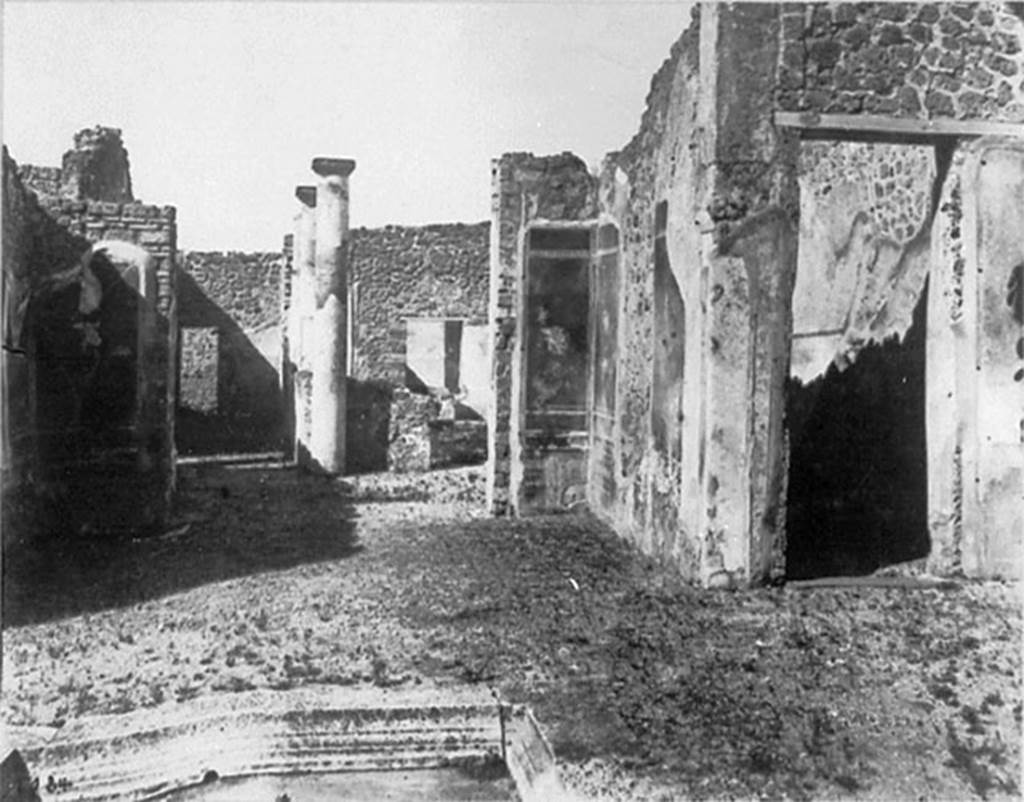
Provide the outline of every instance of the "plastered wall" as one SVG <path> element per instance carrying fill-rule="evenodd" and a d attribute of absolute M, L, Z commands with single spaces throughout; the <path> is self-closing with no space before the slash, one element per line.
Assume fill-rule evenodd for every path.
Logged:
<path fill-rule="evenodd" d="M 593 220 L 596 215 L 596 183 L 581 160 L 569 153 L 540 158 L 528 153 L 510 153 L 492 162 L 492 221 L 490 235 L 489 316 L 492 340 L 491 385 L 494 400 L 488 414 L 488 506 L 495 515 L 512 514 L 519 509 L 526 470 L 542 475 L 550 469 L 553 481 L 568 487 L 583 476 L 565 478 L 562 463 L 554 453 L 548 465 L 545 456 L 524 457 L 523 422 L 526 397 L 522 365 L 524 314 L 524 245 L 529 228 L 551 222 L 574 225 Z"/>
<path fill-rule="evenodd" d="M 608 155 L 601 176 L 600 219 L 604 232 L 602 280 L 596 301 L 604 327 L 600 349 L 605 354 L 602 374 L 615 377 L 610 387 L 594 382 L 595 397 L 601 399 L 591 422 L 592 451 L 588 487 L 589 502 L 623 534 L 646 550 L 678 565 L 686 576 L 696 578 L 699 573 L 698 521 L 696 504 L 684 504 L 683 486 L 695 497 L 698 493 L 701 353 L 701 237 L 697 211 L 697 194 L 705 178 L 699 163 L 700 142 L 695 124 L 699 88 L 697 31 L 691 27 L 654 78 L 639 133 L 621 152 Z M 675 314 L 686 308 L 685 323 Z M 614 348 L 614 363 L 607 355 Z"/>
<path fill-rule="evenodd" d="M 1024 201 L 1024 143 L 1018 140 L 983 138 L 957 148 L 942 190 L 938 217 L 933 228 L 928 316 L 929 330 L 927 365 L 929 392 L 927 397 L 929 526 L 932 547 L 926 564 L 932 572 L 987 577 L 1021 577 L 1022 571 L 1024 464 L 1024 316 L 1021 283 L 1024 270 L 1024 235 L 1019 224 Z"/>

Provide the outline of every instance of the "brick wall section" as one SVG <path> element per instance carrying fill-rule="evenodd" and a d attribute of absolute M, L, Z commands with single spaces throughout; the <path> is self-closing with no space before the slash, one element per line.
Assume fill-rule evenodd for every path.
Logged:
<path fill-rule="evenodd" d="M 175 380 L 173 355 L 176 349 L 175 300 L 176 211 L 174 207 L 149 205 L 138 203 L 119 203 L 43 198 L 41 205 L 45 212 L 62 228 L 93 243 L 108 241 L 126 242 L 140 247 L 152 257 L 156 287 L 145 291 L 153 313 L 144 313 L 140 343 L 140 400 L 135 424 L 138 448 L 147 453 L 141 464 L 145 466 L 131 479 L 141 483 L 139 496 L 153 495 L 153 505 L 143 504 L 136 507 L 140 527 L 159 527 L 169 512 L 175 482 L 174 407 Z M 131 518 L 120 513 L 113 518 L 126 518 L 130 526 Z"/>
<path fill-rule="evenodd" d="M 442 224 L 417 227 L 388 226 L 380 229 L 357 228 L 351 231 L 350 288 L 358 285 L 353 310 L 353 374 L 361 380 L 382 380 L 397 385 L 404 383 L 405 337 L 404 317 L 464 318 L 469 323 L 483 323 L 487 319 L 489 222 L 473 224 Z"/>
<path fill-rule="evenodd" d="M 917 118 L 989 119 L 1024 122 L 1024 22 L 1019 11 L 1011 11 L 1010 4 L 980 3 L 884 3 L 788 4 L 782 5 L 783 40 L 777 94 L 778 107 L 788 110 L 810 109 L 827 113 L 865 113 Z"/>
<path fill-rule="evenodd" d="M 17 490 L 18 508 L 26 514 L 12 529 L 27 534 L 32 526 L 85 531 L 124 527 L 137 530 L 159 526 L 168 514 L 175 480 L 172 404 L 173 384 L 175 212 L 174 208 L 68 198 L 46 193 L 53 188 L 53 170 L 20 170 L 4 151 L 4 267 L 6 287 L 5 342 L 16 351 L 6 352 L 5 399 L 17 400 L 5 415 L 12 446 L 5 469 Z M 129 439 L 124 441 L 109 421 L 98 421 L 94 430 L 63 416 L 45 420 L 34 399 L 47 389 L 39 384 L 54 366 L 34 365 L 37 334 L 32 320 L 47 307 L 49 315 L 64 302 L 54 300 L 79 294 L 80 264 L 92 245 L 114 241 L 138 246 L 136 266 L 146 265 L 139 289 L 145 296 L 122 309 L 101 301 L 102 319 L 113 320 L 119 314 L 138 314 L 138 319 L 118 325 L 138 326 L 136 371 L 139 393 L 128 422 Z M 67 380 L 87 382 L 77 389 L 86 394 L 111 379 L 94 371 L 92 378 L 67 373 Z M 85 339 L 77 345 L 69 340 L 68 364 L 78 365 L 92 343 Z M 76 324 L 75 310 L 59 322 L 69 332 L 86 330 Z M 87 188 L 92 175 L 83 167 L 80 185 Z M 21 337 L 12 331 L 27 309 Z M 20 487 L 18 480 L 31 473 L 31 486 Z M 17 174 L 23 173 L 36 189 L 26 188 Z M 115 245 L 110 252 L 117 262 Z"/>
<path fill-rule="evenodd" d="M 85 238 L 92 243 L 108 240 L 131 243 L 140 246 L 155 259 L 157 286 L 155 298 L 157 311 L 162 315 L 169 316 L 174 306 L 174 269 L 176 253 L 176 209 L 171 206 L 158 206 L 139 203 L 120 203 L 89 201 L 76 201 L 45 196 L 40 203 L 42 210 L 61 227 L 74 235 Z"/>
<path fill-rule="evenodd" d="M 514 400 L 519 388 L 513 373 L 519 369 L 515 356 L 520 347 L 517 336 L 520 285 L 523 273 L 521 261 L 522 234 L 532 221 L 577 221 L 593 218 L 596 212 L 595 183 L 582 160 L 570 153 L 541 157 L 526 153 L 509 153 L 494 161 L 492 168 L 492 225 L 490 233 L 490 280 L 489 317 L 493 328 L 492 373 L 493 400 L 488 419 L 489 439 L 488 506 L 495 515 L 504 515 L 515 511 L 510 492 L 513 470 L 521 470 L 519 444 L 518 402 Z"/>

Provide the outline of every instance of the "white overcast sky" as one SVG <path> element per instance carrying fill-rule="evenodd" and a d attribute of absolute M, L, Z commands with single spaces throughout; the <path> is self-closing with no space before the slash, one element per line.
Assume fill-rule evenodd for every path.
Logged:
<path fill-rule="evenodd" d="M 689 21 L 689 3 L 534 3 L 8 2 L 3 3 L 3 139 L 17 162 L 56 166 L 76 130 L 98 124 L 121 127 L 130 158 L 135 195 L 145 202 L 178 206 L 179 248 L 208 250 L 278 250 L 295 212 L 294 186 L 311 182 L 310 159 L 320 155 L 354 158 L 358 166 L 351 180 L 351 226 L 485 220 L 490 216 L 490 158 L 512 150 L 544 154 L 572 150 L 594 167 L 605 152 L 622 147 L 637 130 L 651 78 Z"/>

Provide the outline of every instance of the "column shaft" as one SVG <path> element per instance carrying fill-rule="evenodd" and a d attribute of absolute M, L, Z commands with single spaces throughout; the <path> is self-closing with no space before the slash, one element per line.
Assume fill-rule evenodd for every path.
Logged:
<path fill-rule="evenodd" d="M 310 331 L 315 305 L 314 278 L 315 274 L 314 249 L 316 188 L 311 186 L 298 186 L 295 191 L 300 203 L 299 211 L 295 218 L 293 253 L 292 297 L 288 323 L 291 358 L 294 368 L 294 415 L 295 419 L 294 458 L 301 467 L 310 467 L 311 386 L 312 378 L 310 359 Z"/>
<path fill-rule="evenodd" d="M 333 474 L 343 473 L 345 467 L 346 419 L 346 372 L 347 264 L 346 243 L 348 236 L 348 177 L 355 165 L 350 160 L 314 159 L 313 169 L 320 177 L 317 187 L 317 200 L 315 212 L 315 309 L 313 313 L 309 351 L 312 371 L 311 400 L 310 455 L 314 464 L 322 471 Z"/>

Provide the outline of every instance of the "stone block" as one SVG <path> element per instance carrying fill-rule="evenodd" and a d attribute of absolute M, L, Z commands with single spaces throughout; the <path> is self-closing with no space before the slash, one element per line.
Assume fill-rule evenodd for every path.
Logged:
<path fill-rule="evenodd" d="M 968 71 L 965 78 L 967 85 L 975 89 L 986 89 L 990 87 L 995 83 L 995 77 L 981 66 L 976 66 Z"/>
<path fill-rule="evenodd" d="M 913 23 L 908 28 L 908 34 L 910 38 L 919 43 L 924 44 L 930 43 L 932 39 L 932 32 L 930 27 L 920 23 Z"/>
<path fill-rule="evenodd" d="M 946 16 L 941 19 L 938 26 L 940 32 L 948 36 L 961 36 L 966 30 L 962 22 L 951 16 Z"/>
<path fill-rule="evenodd" d="M 982 94 L 974 91 L 967 91 L 960 94 L 957 100 L 959 107 L 959 116 L 963 118 L 976 118 L 982 115 L 986 103 L 990 102 L 989 98 Z"/>
<path fill-rule="evenodd" d="M 1017 35 L 1006 33 L 998 32 L 992 35 L 993 42 L 998 50 L 1003 53 L 1009 55 L 1015 55 L 1021 51 L 1020 39 Z"/>
<path fill-rule="evenodd" d="M 955 112 L 952 99 L 948 94 L 937 90 L 933 90 L 927 93 L 925 100 L 925 107 L 931 115 L 948 116 L 953 116 Z"/>
<path fill-rule="evenodd" d="M 122 211 L 122 216 L 126 218 L 137 219 L 148 219 L 156 216 L 156 207 L 140 203 L 123 204 Z"/>
<path fill-rule="evenodd" d="M 785 14 L 782 18 L 782 27 L 784 39 L 788 41 L 796 41 L 802 36 L 804 29 L 804 21 L 803 12 L 795 14 Z"/>
<path fill-rule="evenodd" d="M 171 231 L 166 230 L 145 230 L 138 233 L 138 243 L 143 246 L 154 245 L 165 245 L 169 243 L 171 239 Z"/>
<path fill-rule="evenodd" d="M 985 64 L 988 68 L 1010 78 L 1018 73 L 1018 66 L 1015 61 L 999 54 L 992 53 L 985 56 Z"/>
<path fill-rule="evenodd" d="M 843 3 L 838 4 L 834 12 L 834 20 L 837 25 L 848 25 L 854 23 L 857 18 L 857 10 L 855 4 L 851 3 Z"/>
<path fill-rule="evenodd" d="M 883 46 L 890 46 L 899 44 L 905 41 L 903 31 L 899 26 L 892 24 L 886 24 L 881 27 L 878 34 L 878 43 Z M 883 4 L 882 8 L 889 4 Z"/>
<path fill-rule="evenodd" d="M 843 41 L 846 46 L 852 50 L 856 50 L 860 48 L 870 40 L 870 31 L 868 27 L 864 25 L 855 25 L 847 30 L 843 35 Z"/>
<path fill-rule="evenodd" d="M 1006 81 L 1001 81 L 996 96 L 996 102 L 1000 107 L 1005 106 L 1013 99 L 1014 94 L 1011 85 Z"/>
<path fill-rule="evenodd" d="M 976 5 L 972 3 L 955 3 L 950 8 L 951 12 L 965 22 L 969 22 L 973 19 Z"/>
<path fill-rule="evenodd" d="M 899 89 L 897 96 L 897 101 L 899 109 L 904 112 L 912 114 L 916 114 L 921 111 L 921 105 L 917 90 L 913 86 L 905 85 Z"/>

